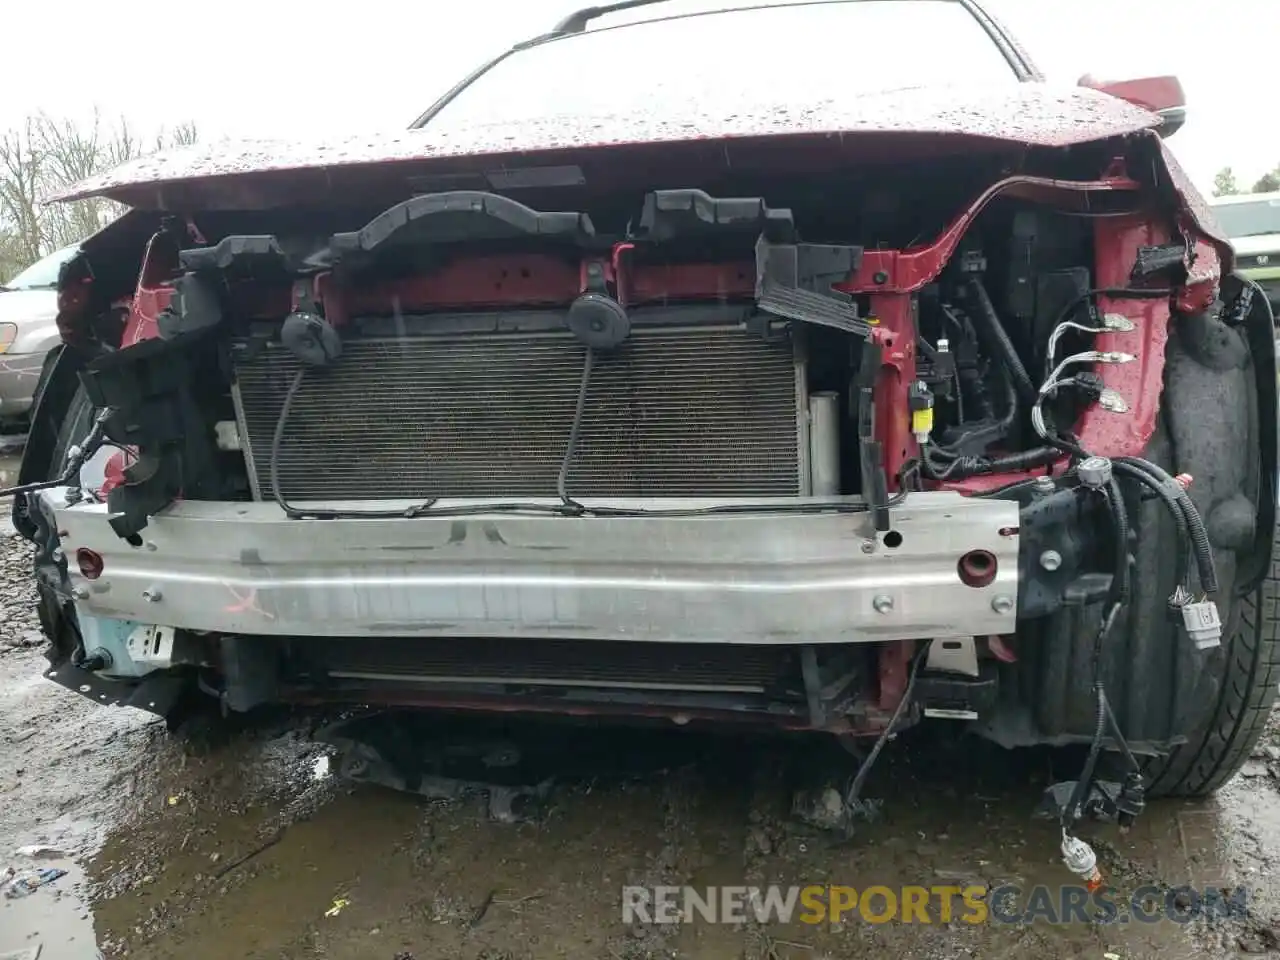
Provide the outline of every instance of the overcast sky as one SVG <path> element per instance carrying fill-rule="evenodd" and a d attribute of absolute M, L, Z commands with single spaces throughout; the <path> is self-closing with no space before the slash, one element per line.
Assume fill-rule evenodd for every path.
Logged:
<path fill-rule="evenodd" d="M 96 104 L 105 117 L 126 116 L 141 132 L 194 119 L 203 137 L 308 137 L 402 127 L 481 58 L 546 29 L 576 0 L 359 0 L 352 2 L 273 0 L 61 0 L 48 4 L 4 4 L 0 17 L 0 63 L 5 83 L 0 96 L 0 129 L 16 126 L 29 113 L 82 116 Z M 1230 164 L 1246 186 L 1280 161 L 1280 124 L 1274 115 L 1275 57 L 1280 38 L 1280 0 L 987 0 L 986 6 L 1018 36 L 1051 79 L 1072 84 L 1083 72 L 1118 79 L 1175 73 L 1188 91 L 1189 121 L 1170 143 L 1197 183 L 1207 190 L 1218 168 Z M 861 38 L 849 36 L 850 68 L 856 69 L 859 43 L 883 44 L 883 38 Z M 962 77 L 964 62 L 943 48 L 937 56 L 953 59 Z M 615 79 L 595 76 L 589 81 L 607 85 Z"/>

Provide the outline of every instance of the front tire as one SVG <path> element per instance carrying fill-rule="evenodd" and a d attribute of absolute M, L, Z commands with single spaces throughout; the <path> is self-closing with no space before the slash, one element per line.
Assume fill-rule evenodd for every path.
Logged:
<path fill-rule="evenodd" d="M 1274 550 L 1270 571 L 1255 590 L 1235 601 L 1236 608 L 1230 620 L 1230 632 L 1224 639 L 1217 696 L 1188 742 L 1147 766 L 1150 796 L 1200 798 L 1211 794 L 1227 783 L 1251 756 L 1269 721 L 1277 697 L 1280 674 L 1280 551 Z M 1272 539 L 1280 548 L 1280 532 Z"/>

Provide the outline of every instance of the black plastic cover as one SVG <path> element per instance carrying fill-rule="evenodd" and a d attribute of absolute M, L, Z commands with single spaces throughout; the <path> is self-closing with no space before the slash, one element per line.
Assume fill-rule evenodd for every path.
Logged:
<path fill-rule="evenodd" d="M 157 327 L 160 338 L 171 339 L 217 326 L 224 319 L 217 283 L 207 275 L 188 273 L 173 282 L 173 294 L 168 305 L 162 310 L 157 318 Z"/>
<path fill-rule="evenodd" d="M 808 244 L 775 244 L 762 234 L 755 245 L 756 269 L 756 302 L 760 310 L 789 320 L 827 326 L 865 337 L 870 337 L 871 327 L 859 317 L 851 298 L 832 289 L 834 284 L 847 279 L 860 265 L 863 251 L 861 247 Z"/>
<path fill-rule="evenodd" d="M 481 191 L 451 191 L 413 197 L 384 211 L 358 231 L 333 234 L 330 240 L 331 249 L 338 254 L 372 253 L 389 244 L 414 243 L 444 243 L 522 237 L 554 237 L 579 245 L 589 245 L 596 234 L 589 215 L 581 212 L 542 212 L 500 195 Z"/>
<path fill-rule="evenodd" d="M 271 235 L 234 235 L 226 237 L 213 246 L 185 249 L 179 252 L 179 261 L 183 268 L 190 271 L 228 270 L 233 267 L 267 267 L 282 270 L 286 267 L 286 257 L 276 237 Z"/>
<path fill-rule="evenodd" d="M 656 242 L 715 232 L 742 231 L 752 234 L 763 232 L 771 239 L 779 241 L 794 240 L 794 222 L 791 209 L 770 209 L 763 198 L 715 198 L 698 189 L 656 190 L 646 195 L 635 239 Z"/>

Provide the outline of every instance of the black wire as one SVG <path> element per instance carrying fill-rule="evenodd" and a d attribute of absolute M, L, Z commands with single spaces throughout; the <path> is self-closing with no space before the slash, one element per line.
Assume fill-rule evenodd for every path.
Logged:
<path fill-rule="evenodd" d="M 1152 477 L 1173 495 L 1183 514 L 1187 527 L 1192 550 L 1195 556 L 1202 591 L 1207 594 L 1216 593 L 1219 587 L 1213 553 L 1201 515 L 1187 491 L 1162 468 L 1146 459 L 1129 457 L 1117 458 L 1117 462 L 1128 464 Z"/>
<path fill-rule="evenodd" d="M 893 732 L 912 697 L 918 673 L 927 656 L 932 641 L 928 641 L 917 654 L 910 671 L 906 688 L 887 724 L 878 737 L 871 751 L 860 765 L 845 794 L 844 803 L 846 811 L 852 809 L 859 799 L 863 787 L 873 765 Z"/>
<path fill-rule="evenodd" d="M 1136 771 L 1141 772 L 1142 766 L 1133 752 L 1127 740 L 1124 736 L 1109 700 L 1104 693 L 1103 698 L 1103 704 L 1107 718 L 1111 726 L 1117 742 L 1121 748 L 1132 768 Z"/>
<path fill-rule="evenodd" d="M 557 477 L 557 493 L 565 507 L 579 515 L 586 513 L 586 508 L 570 497 L 567 491 L 568 476 L 579 440 L 584 417 L 594 360 L 594 349 L 588 345 L 585 354 L 574 416 L 568 440 Z"/>
<path fill-rule="evenodd" d="M 1094 732 L 1084 766 L 1077 779 L 1069 802 L 1062 812 L 1062 824 L 1065 828 L 1077 817 L 1093 780 L 1106 729 L 1107 717 L 1107 704 L 1102 667 L 1103 644 L 1110 633 L 1122 608 L 1129 599 L 1130 581 L 1128 538 L 1130 529 L 1127 510 L 1119 485 L 1113 475 L 1103 492 L 1113 518 L 1116 557 L 1114 577 L 1106 609 L 1095 637 L 1091 657 L 1091 667 L 1096 708 Z"/>
<path fill-rule="evenodd" d="M 1115 287 L 1092 289 L 1075 297 L 1064 306 L 1049 329 L 1053 331 L 1072 318 L 1075 312 L 1086 302 L 1091 303 L 1096 296 L 1104 296 L 1135 299 L 1158 299 L 1172 296 L 1174 291 L 1169 288 L 1150 288 L 1152 289 Z M 1053 356 L 1046 357 L 1046 376 L 1053 368 Z M 1100 327 L 1095 332 L 1106 332 L 1106 327 Z"/>
<path fill-rule="evenodd" d="M 1115 532 L 1115 564 L 1116 570 L 1111 593 L 1112 604 L 1123 606 L 1131 597 L 1131 577 L 1129 559 L 1129 536 L 1131 528 L 1126 505 L 1118 482 L 1114 475 L 1108 481 L 1105 490 L 1106 500 L 1112 515 Z"/>
<path fill-rule="evenodd" d="M 269 469 L 272 497 L 289 519 L 313 518 L 318 519 L 388 519 L 477 515 L 492 513 L 524 513 L 561 516 L 632 517 L 679 518 L 770 513 L 803 514 L 839 513 L 843 514 L 867 512 L 870 508 L 866 503 L 834 502 L 805 502 L 770 504 L 725 504 L 707 507 L 662 509 L 622 508 L 583 505 L 569 496 L 567 488 L 568 475 L 579 442 L 594 363 L 594 349 L 587 347 L 573 421 L 557 478 L 558 504 L 542 504 L 534 502 L 502 502 L 440 507 L 436 497 L 400 510 L 353 510 L 326 508 L 302 509 L 290 504 L 282 493 L 279 476 L 279 462 L 284 432 L 291 408 L 304 380 L 306 367 L 299 368 L 289 386 L 277 420 L 271 443 Z M 901 489 L 886 502 L 891 507 L 899 505 L 906 500 L 909 490 L 907 480 L 919 470 L 919 461 L 908 461 L 900 475 Z"/>
<path fill-rule="evenodd" d="M 1130 299 L 1159 299 L 1171 296 L 1174 291 L 1170 288 L 1135 288 L 1112 287 L 1108 288 L 1094 288 L 1071 299 L 1060 312 L 1050 329 L 1054 330 L 1069 319 L 1084 302 L 1091 302 L 1096 296 Z"/>
<path fill-rule="evenodd" d="M 1034 402 L 1037 392 L 1014 345 L 1008 335 L 982 282 L 975 277 L 969 280 L 968 290 L 976 308 L 971 315 L 980 318 L 987 332 L 988 348 L 996 352 L 1008 371 L 1018 394 L 1027 403 Z"/>
<path fill-rule="evenodd" d="M 1133 478 L 1154 492 L 1161 501 L 1172 519 L 1176 528 L 1177 544 L 1176 567 L 1178 573 L 1178 585 L 1185 585 L 1189 568 L 1189 561 L 1191 542 L 1187 521 L 1181 505 L 1168 485 L 1157 480 L 1150 474 L 1124 459 L 1113 461 L 1113 468 L 1119 473 Z"/>
<path fill-rule="evenodd" d="M 269 472 L 272 497 L 289 519 L 386 519 L 469 516 L 496 513 L 521 513 L 560 516 L 641 517 L 645 516 L 671 518 L 772 513 L 797 514 L 862 513 L 870 509 L 865 502 L 804 502 L 769 504 L 726 504 L 696 508 L 650 509 L 636 508 L 588 507 L 562 502 L 557 504 L 511 501 L 440 507 L 436 497 L 406 508 L 391 510 L 356 510 L 329 508 L 300 508 L 288 502 L 280 488 L 279 463 L 283 438 L 290 411 L 305 377 L 305 368 L 299 368 L 291 382 L 276 423 L 270 450 Z M 65 484 L 65 478 L 14 489 L 18 493 Z M 904 501 L 908 492 L 905 487 L 888 502 L 893 507 Z M 571 433 L 571 444 L 576 444 L 575 436 Z"/>
<path fill-rule="evenodd" d="M 67 460 L 67 465 L 58 476 L 50 480 L 38 481 L 7 488 L 0 488 L 0 498 L 14 496 L 19 496 L 69 484 L 88 460 L 105 444 L 118 445 L 105 439 L 104 435 L 106 420 L 115 412 L 114 408 L 104 408 L 96 416 L 91 430 L 79 445 L 79 452 Z"/>
<path fill-rule="evenodd" d="M 300 366 L 290 383 L 275 425 L 270 450 L 269 471 L 271 491 L 274 500 L 289 519 L 298 519 L 309 517 L 320 519 L 335 519 L 340 517 L 356 519 L 363 518 L 376 519 L 411 518 L 423 515 L 435 502 L 433 498 L 421 504 L 398 510 L 329 510 L 325 509 L 305 510 L 295 507 L 288 502 L 282 492 L 279 475 L 279 462 L 284 433 L 291 408 L 305 378 L 306 366 Z"/>

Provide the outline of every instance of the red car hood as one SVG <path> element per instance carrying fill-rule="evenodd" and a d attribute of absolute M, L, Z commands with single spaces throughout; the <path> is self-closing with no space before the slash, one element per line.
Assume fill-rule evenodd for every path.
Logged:
<path fill-rule="evenodd" d="M 136 207 L 166 207 L 164 185 L 232 178 L 241 182 L 275 172 L 329 169 L 388 163 L 428 166 L 437 161 L 520 156 L 525 163 L 531 155 L 628 145 L 804 135 L 841 137 L 868 134 L 923 134 L 1056 148 L 1149 130 L 1160 122 L 1154 114 L 1095 90 L 1035 83 L 903 88 L 798 103 L 746 105 L 694 98 L 655 104 L 652 112 L 530 118 L 519 123 L 487 124 L 464 122 L 462 111 L 446 111 L 426 129 L 379 136 L 358 136 L 322 143 L 283 141 L 215 142 L 144 157 L 79 183 L 50 200 L 106 196 Z"/>

